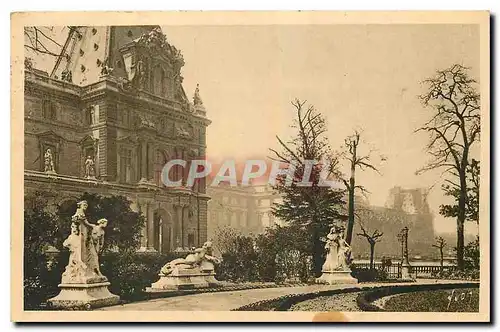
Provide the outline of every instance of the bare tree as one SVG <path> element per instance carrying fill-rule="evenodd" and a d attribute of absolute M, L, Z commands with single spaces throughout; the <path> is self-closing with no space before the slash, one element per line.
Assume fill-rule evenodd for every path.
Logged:
<path fill-rule="evenodd" d="M 430 136 L 430 140 L 426 147 L 432 159 L 422 168 L 418 170 L 416 174 L 435 169 L 443 169 L 443 173 L 448 176 L 445 180 L 447 184 L 458 189 L 457 202 L 457 269 L 464 270 L 464 223 L 466 219 L 466 207 L 468 187 L 467 174 L 471 149 L 475 142 L 480 142 L 480 96 L 475 87 L 477 82 L 469 76 L 467 67 L 456 64 L 451 67 L 437 72 L 436 76 L 423 82 L 428 86 L 428 92 L 420 96 L 424 106 L 431 109 L 433 113 L 432 118 L 415 132 L 425 132 Z"/>
<path fill-rule="evenodd" d="M 370 246 L 370 270 L 373 270 L 374 266 L 374 257 L 375 245 L 376 243 L 381 241 L 381 237 L 383 236 L 383 232 L 379 232 L 377 229 L 371 234 L 368 233 L 365 229 L 361 223 L 360 225 L 362 232 L 357 234 L 359 236 L 365 237 L 367 240 Z"/>
<path fill-rule="evenodd" d="M 360 144 L 361 135 L 360 131 L 355 130 L 354 134 L 346 138 L 344 144 L 347 151 L 343 154 L 350 167 L 350 174 L 349 181 L 343 178 L 343 181 L 348 193 L 348 223 L 345 237 L 348 244 L 351 244 L 355 218 L 355 191 L 358 190 L 365 194 L 369 191 L 364 186 L 356 185 L 355 176 L 357 167 L 361 170 L 370 169 L 380 174 L 379 170 L 372 164 L 371 159 L 372 150 L 367 154 L 361 156 L 358 149 Z"/>
<path fill-rule="evenodd" d="M 277 136 L 277 140 L 281 150 L 270 149 L 272 154 L 271 159 L 288 165 L 294 168 L 291 184 L 287 184 L 286 176 L 277 176 L 275 189 L 282 195 L 282 201 L 274 204 L 272 208 L 273 215 L 287 223 L 288 227 L 304 229 L 304 234 L 296 241 L 306 241 L 308 245 L 308 254 L 313 257 L 312 265 L 314 273 L 319 275 L 324 261 L 324 248 L 320 238 L 326 235 L 332 224 L 337 220 L 345 220 L 341 210 L 344 203 L 343 199 L 344 191 L 320 184 L 322 171 L 327 174 L 327 178 L 336 176 L 338 160 L 332 152 L 328 142 L 326 121 L 322 114 L 312 106 L 306 107 L 305 102 L 297 99 L 292 102 L 295 113 L 294 122 L 292 126 L 296 131 L 289 141 L 285 141 Z M 307 164 L 308 160 L 322 162 L 314 165 Z M 311 185 L 301 185 L 304 180 Z"/>
<path fill-rule="evenodd" d="M 439 249 L 440 255 L 440 263 L 441 271 L 443 270 L 444 264 L 444 255 L 443 250 L 446 245 L 447 245 L 446 240 L 442 237 L 441 236 L 436 238 L 436 243 L 432 245 L 434 247 Z"/>
<path fill-rule="evenodd" d="M 60 57 L 60 51 L 63 47 L 53 36 L 53 27 L 49 26 L 39 27 L 32 26 L 30 27 L 24 27 L 24 33 L 25 39 L 24 47 L 28 50 L 30 50 L 36 53 L 44 54 L 56 57 Z"/>

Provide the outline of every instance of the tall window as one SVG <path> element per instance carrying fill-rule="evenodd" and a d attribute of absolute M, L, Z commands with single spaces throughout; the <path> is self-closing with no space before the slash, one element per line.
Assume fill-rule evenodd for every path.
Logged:
<path fill-rule="evenodd" d="M 49 99 L 44 99 L 42 102 L 42 109 L 43 117 L 47 119 L 54 120 L 56 120 L 56 108 L 54 103 Z"/>
<path fill-rule="evenodd" d="M 131 183 L 133 179 L 132 178 L 132 150 L 128 148 L 122 148 L 120 152 L 120 175 L 119 173 L 120 178 L 120 182 L 129 183 Z"/>

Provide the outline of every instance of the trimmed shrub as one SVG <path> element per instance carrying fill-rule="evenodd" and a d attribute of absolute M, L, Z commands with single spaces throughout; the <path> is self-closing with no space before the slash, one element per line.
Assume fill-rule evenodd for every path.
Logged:
<path fill-rule="evenodd" d="M 384 281 L 388 280 L 387 272 L 384 270 L 379 269 L 359 268 L 354 267 L 353 266 L 351 275 L 358 280 L 358 282 Z"/>
<path fill-rule="evenodd" d="M 122 300 L 130 301 L 139 300 L 144 298 L 144 289 L 151 286 L 151 284 L 159 279 L 159 272 L 162 266 L 169 261 L 181 257 L 177 254 L 173 253 L 164 254 L 152 253 L 141 253 L 127 251 L 123 252 L 108 252 L 101 256 L 101 272 L 107 277 L 111 284 L 109 288 L 112 293 L 120 296 Z"/>

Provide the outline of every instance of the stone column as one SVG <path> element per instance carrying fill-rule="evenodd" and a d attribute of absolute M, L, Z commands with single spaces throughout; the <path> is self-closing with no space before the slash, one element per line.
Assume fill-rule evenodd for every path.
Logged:
<path fill-rule="evenodd" d="M 155 233 L 154 235 L 154 217 L 153 206 L 150 202 L 146 203 L 147 209 L 147 251 L 156 251 L 154 247 L 153 246 Z"/>
<path fill-rule="evenodd" d="M 140 175 L 141 181 L 143 181 L 147 180 L 147 144 L 144 140 L 142 143 L 141 141 L 141 165 L 140 169 L 141 173 Z"/>
<path fill-rule="evenodd" d="M 147 247 L 147 220 L 146 218 L 146 223 L 142 229 L 141 228 L 140 242 L 140 246 L 138 250 L 139 252 L 143 252 L 146 251 Z M 131 204 L 131 209 L 136 212 L 138 212 L 142 214 L 146 217 L 146 215 L 144 211 L 143 212 L 144 208 L 142 208 L 140 200 Z"/>
<path fill-rule="evenodd" d="M 182 217 L 182 205 L 176 204 L 173 205 L 174 211 L 174 234 L 175 232 L 174 239 L 174 248 L 176 249 L 183 246 Z"/>
<path fill-rule="evenodd" d="M 149 180 L 154 178 L 154 170 L 153 172 L 155 154 L 154 151 L 154 146 L 152 143 L 148 143 L 147 146 L 148 147 L 147 152 L 148 150 L 147 159 L 147 172 L 146 179 Z"/>
<path fill-rule="evenodd" d="M 189 206 L 188 206 L 184 204 L 181 209 L 182 211 L 181 216 L 182 220 L 181 220 L 182 240 L 182 246 L 183 248 L 188 247 L 188 234 L 187 234 L 189 218 Z"/>

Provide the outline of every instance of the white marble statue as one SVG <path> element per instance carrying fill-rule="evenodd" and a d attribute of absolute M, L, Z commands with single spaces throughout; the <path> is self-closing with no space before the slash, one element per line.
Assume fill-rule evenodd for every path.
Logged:
<path fill-rule="evenodd" d="M 71 233 L 68 237 L 63 243 L 63 246 L 69 250 L 69 261 L 64 273 L 62 275 L 62 283 L 83 283 L 84 281 L 85 272 L 87 269 L 86 265 L 83 263 L 81 253 L 81 240 L 79 228 L 78 224 L 72 223 L 71 226 Z"/>
<path fill-rule="evenodd" d="M 324 264 L 321 271 L 327 271 L 346 270 L 348 269 L 350 254 L 351 250 L 349 245 L 346 242 L 343 237 L 343 231 L 342 227 L 336 226 L 334 225 L 327 236 L 325 247 L 327 254 Z"/>
<path fill-rule="evenodd" d="M 95 178 L 95 164 L 94 160 L 91 156 L 87 156 L 87 158 L 85 162 L 85 177 L 88 178 Z"/>
<path fill-rule="evenodd" d="M 179 258 L 171 261 L 164 265 L 160 271 L 160 274 L 167 275 L 171 274 L 174 269 L 191 269 L 198 268 L 204 272 L 212 272 L 214 269 L 214 264 L 220 264 L 220 259 L 212 255 L 212 243 L 207 240 L 201 248 L 197 248 L 193 254 L 189 254 L 184 258 Z"/>
<path fill-rule="evenodd" d="M 77 209 L 75 213 L 72 217 L 71 233 L 65 241 L 63 245 L 69 249 L 70 253 L 70 257 L 68 265 L 62 277 L 64 283 L 83 283 L 91 278 L 104 278 L 100 270 L 99 259 L 99 254 L 102 250 L 104 242 L 104 237 L 105 233 L 104 229 L 107 225 L 107 220 L 103 218 L 98 220 L 97 224 L 92 224 L 88 222 L 85 212 L 88 207 L 87 201 L 82 201 L 77 204 Z"/>
<path fill-rule="evenodd" d="M 50 148 L 48 148 L 45 153 L 44 158 L 44 171 L 47 172 L 55 172 L 53 157 L 52 152 Z"/>

